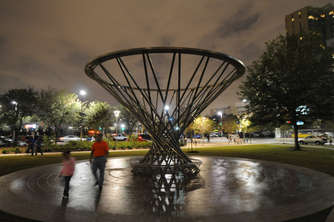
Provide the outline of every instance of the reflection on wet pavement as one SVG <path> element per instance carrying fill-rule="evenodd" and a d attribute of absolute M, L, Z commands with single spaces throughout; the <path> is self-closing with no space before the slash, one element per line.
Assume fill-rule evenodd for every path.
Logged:
<path fill-rule="evenodd" d="M 201 172 L 195 179 L 187 180 L 181 173 L 171 174 L 155 174 L 151 178 L 135 176 L 131 173 L 131 161 L 136 158 L 110 158 L 107 163 L 104 186 L 101 194 L 95 184 L 88 162 L 77 162 L 75 173 L 71 181 L 70 196 L 68 200 L 62 199 L 63 184 L 57 176 L 62 165 L 53 165 L 20 171 L 0 178 L 0 199 L 0 209 L 21 216 L 44 221 L 109 221 L 111 217 L 115 221 L 146 221 L 167 220 L 171 218 L 176 221 L 201 221 L 205 220 L 214 221 L 243 221 L 252 219 L 258 221 L 278 221 L 290 219 L 315 212 L 330 206 L 334 199 L 333 192 L 334 179 L 328 175 L 302 168 L 269 162 L 217 157 L 195 157 L 202 161 Z"/>

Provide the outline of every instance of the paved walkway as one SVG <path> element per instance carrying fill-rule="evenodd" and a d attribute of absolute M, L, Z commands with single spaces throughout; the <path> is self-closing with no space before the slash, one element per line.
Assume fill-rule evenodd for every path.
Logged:
<path fill-rule="evenodd" d="M 45 221 L 68 221 L 72 222 L 113 221 L 234 221 L 283 221 L 319 211 L 332 205 L 334 200 L 334 178 L 322 173 L 299 167 L 271 162 L 234 158 L 212 157 L 198 157 L 202 162 L 200 176 L 188 183 L 184 184 L 182 175 L 158 175 L 152 178 L 135 177 L 131 172 L 131 164 L 138 162 L 138 157 L 128 158 L 110 158 L 108 162 L 104 187 L 101 194 L 94 185 L 94 180 L 91 174 L 89 162 L 85 161 L 77 162 L 76 172 L 71 181 L 70 199 L 66 200 L 62 199 L 62 192 L 63 186 L 57 175 L 62 165 L 56 164 L 28 169 L 0 177 L 0 210 L 20 216 Z"/>

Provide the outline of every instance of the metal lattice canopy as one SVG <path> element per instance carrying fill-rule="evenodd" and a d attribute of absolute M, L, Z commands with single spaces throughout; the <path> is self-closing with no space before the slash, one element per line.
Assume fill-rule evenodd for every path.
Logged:
<path fill-rule="evenodd" d="M 151 48 L 138 48 L 113 52 L 97 58 L 87 64 L 85 68 L 86 74 L 104 88 L 134 115 L 143 125 L 152 137 L 153 145 L 141 163 L 142 168 L 151 169 L 163 169 L 164 172 L 180 170 L 188 174 L 197 174 L 199 170 L 197 165 L 180 150 L 179 140 L 186 128 L 211 103 L 235 80 L 244 75 L 245 67 L 241 61 L 221 53 L 201 49 L 169 47 L 153 47 Z"/>

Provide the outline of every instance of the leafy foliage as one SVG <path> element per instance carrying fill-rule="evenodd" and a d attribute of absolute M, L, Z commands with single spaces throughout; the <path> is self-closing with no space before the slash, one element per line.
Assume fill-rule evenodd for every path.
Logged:
<path fill-rule="evenodd" d="M 213 130 L 214 126 L 214 121 L 210 119 L 205 117 L 200 116 L 196 118 L 190 126 L 186 129 L 185 133 L 188 134 L 192 131 L 196 134 L 206 134 L 210 133 Z"/>
<path fill-rule="evenodd" d="M 235 115 L 229 115 L 224 117 L 223 118 L 222 123 L 222 127 L 224 131 L 224 132 L 231 133 L 235 133 L 238 128 L 238 123 L 237 125 L 238 119 Z"/>
<path fill-rule="evenodd" d="M 95 129 L 104 128 L 110 125 L 111 125 L 111 118 L 112 116 L 111 109 L 110 105 L 104 102 L 91 102 L 88 106 L 86 112 L 86 124 L 91 128 Z"/>
<path fill-rule="evenodd" d="M 69 94 L 62 91 L 48 90 L 44 90 L 40 92 L 38 107 L 38 111 L 37 114 L 46 126 L 54 127 L 56 134 L 63 124 L 73 124 L 79 117 L 80 110 L 81 106 L 80 100 L 78 99 L 77 95 L 73 94 Z"/>
<path fill-rule="evenodd" d="M 24 118 L 32 115 L 36 111 L 37 105 L 37 92 L 30 88 L 26 89 L 12 89 L 7 92 L 0 97 L 1 108 L 1 112 L 0 121 L 5 123 L 12 127 L 12 129 L 21 128 L 23 123 Z"/>
<path fill-rule="evenodd" d="M 252 65 L 248 67 L 248 74 L 246 80 L 241 86 L 241 90 L 240 94 L 249 101 L 247 108 L 252 123 L 262 125 L 270 122 L 278 126 L 290 120 L 294 126 L 295 134 L 298 133 L 297 121 L 312 121 L 317 118 L 328 119 L 332 119 L 334 110 L 334 78 L 333 67 L 334 61 L 331 55 L 331 50 L 321 48 L 319 43 L 322 40 L 315 34 L 305 35 L 302 40 L 295 36 L 280 36 L 266 44 L 266 50 L 258 60 L 254 61 Z M 296 149 L 299 149 L 297 135 L 295 141 Z"/>
<path fill-rule="evenodd" d="M 126 132 L 128 133 L 132 132 L 134 128 L 138 122 L 136 118 L 134 116 L 126 107 L 119 105 L 118 106 L 112 107 L 112 113 L 114 110 L 118 110 L 121 111 L 118 120 L 123 123 L 127 126 L 126 128 Z M 116 119 L 114 115 L 112 115 L 113 121 L 116 122 Z"/>

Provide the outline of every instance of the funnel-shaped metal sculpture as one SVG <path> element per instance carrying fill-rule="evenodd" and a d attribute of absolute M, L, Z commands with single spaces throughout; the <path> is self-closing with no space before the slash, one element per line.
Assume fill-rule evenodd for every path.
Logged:
<path fill-rule="evenodd" d="M 134 170 L 134 172 L 150 172 L 157 170 L 165 172 L 180 171 L 188 175 L 196 175 L 199 171 L 198 165 L 180 150 L 179 141 L 184 131 L 196 117 L 226 89 L 232 82 L 240 77 L 245 71 L 244 65 L 238 60 L 221 53 L 198 49 L 167 47 L 154 47 L 152 48 L 138 48 L 114 52 L 97 58 L 86 65 L 85 70 L 86 74 L 102 86 L 135 116 L 143 125 L 152 137 L 153 146 L 141 162 Z"/>

